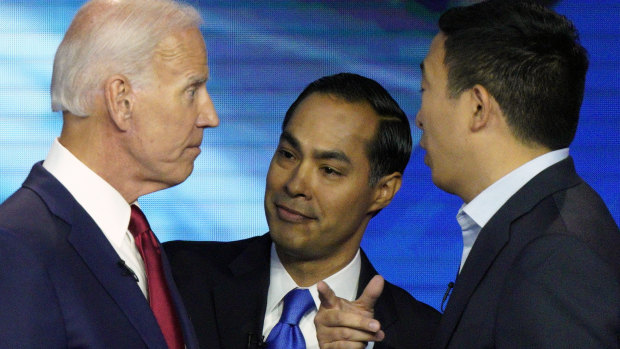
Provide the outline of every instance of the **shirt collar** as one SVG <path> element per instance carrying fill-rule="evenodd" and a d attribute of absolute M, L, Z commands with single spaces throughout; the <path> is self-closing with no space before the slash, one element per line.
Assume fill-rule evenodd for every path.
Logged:
<path fill-rule="evenodd" d="M 569 148 L 552 151 L 544 154 L 524 164 L 503 177 L 484 190 L 471 201 L 463 206 L 462 209 L 480 228 L 484 227 L 491 218 L 508 200 L 512 196 L 528 182 L 538 174 L 547 168 L 565 159 L 569 156 Z"/>
<path fill-rule="evenodd" d="M 271 249 L 270 266 L 270 280 L 266 308 L 266 312 L 272 311 L 276 308 L 287 293 L 295 288 L 300 288 L 291 277 L 282 264 L 277 254 L 275 247 L 275 243 L 272 243 Z M 357 295 L 358 282 L 361 269 L 361 258 L 359 249 L 351 262 L 342 269 L 322 281 L 327 283 L 337 296 L 353 301 Z M 314 284 L 308 288 L 312 296 L 317 310 L 320 305 L 320 300 L 318 296 L 317 286 Z"/>
<path fill-rule="evenodd" d="M 55 139 L 42 166 L 53 175 L 71 194 L 90 216 L 115 248 L 121 245 L 128 227 L 130 216 L 130 207 L 120 193 L 83 163 Z"/>

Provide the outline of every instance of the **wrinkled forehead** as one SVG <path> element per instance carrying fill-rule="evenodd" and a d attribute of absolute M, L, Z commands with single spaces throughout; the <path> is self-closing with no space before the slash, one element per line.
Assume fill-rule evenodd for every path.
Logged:
<path fill-rule="evenodd" d="M 189 28 L 184 30 L 174 32 L 167 36 L 159 42 L 155 49 L 153 59 L 156 65 L 164 65 L 172 70 L 173 72 L 178 73 L 189 68 L 199 70 L 207 70 L 207 55 L 206 48 L 203 37 L 198 28 Z"/>

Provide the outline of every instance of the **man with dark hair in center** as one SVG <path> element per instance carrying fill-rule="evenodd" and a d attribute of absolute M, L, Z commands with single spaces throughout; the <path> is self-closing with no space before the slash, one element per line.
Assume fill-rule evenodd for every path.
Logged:
<path fill-rule="evenodd" d="M 313 319 L 320 304 L 316 287 L 317 282 L 324 280 L 341 297 L 352 300 L 358 297 L 371 278 L 377 273 L 359 246 L 368 223 L 379 211 L 388 205 L 401 186 L 402 175 L 410 156 L 412 144 L 410 127 L 406 116 L 386 90 L 373 80 L 354 74 L 343 73 L 321 78 L 310 84 L 290 107 L 284 119 L 279 143 L 270 165 L 266 180 L 265 209 L 270 232 L 265 235 L 235 242 L 172 242 L 164 244 L 172 266 L 174 277 L 195 327 L 201 346 L 211 348 L 235 348 L 256 347 L 264 338 L 267 348 L 319 348 Z M 384 324 L 385 338 L 383 342 L 368 344 L 376 348 L 429 348 L 440 314 L 429 306 L 419 302 L 400 287 L 387 283 L 373 313 Z M 303 304 L 302 310 L 296 315 L 289 315 L 290 304 Z M 284 325 L 285 317 L 297 319 Z"/>

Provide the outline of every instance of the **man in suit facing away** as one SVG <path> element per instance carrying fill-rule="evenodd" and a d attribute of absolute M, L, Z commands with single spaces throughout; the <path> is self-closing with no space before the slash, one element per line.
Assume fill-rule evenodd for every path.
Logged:
<path fill-rule="evenodd" d="M 620 231 L 602 200 L 577 174 L 568 148 L 575 135 L 584 89 L 588 59 L 572 23 L 564 17 L 539 5 L 520 1 L 489 1 L 446 11 L 439 20 L 440 33 L 436 35 L 422 64 L 422 104 L 415 122 L 423 132 L 420 144 L 426 151 L 425 162 L 431 169 L 433 182 L 440 188 L 463 199 L 464 203 L 456 216 L 463 233 L 464 248 L 460 270 L 440 324 L 434 348 L 618 348 L 620 335 Z M 372 301 L 358 309 L 332 295 L 321 284 L 326 300 L 316 319 L 322 348 L 361 348 L 365 344 L 345 342 L 372 340 L 378 324 L 355 310 L 370 310 Z"/>
<path fill-rule="evenodd" d="M 219 120 L 205 86 L 208 76 L 206 49 L 199 27 L 201 18 L 194 8 L 168 0 L 91 0 L 78 11 L 56 53 L 51 88 L 53 110 L 63 113 L 62 133 L 54 142 L 45 161 L 35 164 L 22 187 L 0 206 L 0 348 L 197 348 L 197 342 L 191 324 L 172 278 L 167 260 L 136 203 L 139 196 L 182 183 L 193 170 L 193 162 L 199 154 L 204 128 L 217 126 Z"/>
<path fill-rule="evenodd" d="M 321 78 L 308 85 L 286 113 L 278 146 L 272 159 L 266 179 L 265 210 L 270 231 L 265 235 L 235 242 L 169 242 L 164 244 L 171 263 L 174 277 L 194 324 L 202 348 L 319 348 L 313 321 L 319 305 L 316 283 L 323 280 L 332 287 L 339 296 L 352 300 L 358 296 L 376 272 L 359 246 L 369 220 L 389 204 L 401 185 L 402 174 L 409 159 L 412 141 L 407 117 L 385 89 L 373 80 L 355 74 L 344 73 Z M 373 314 L 384 323 L 385 339 L 374 348 L 424 348 L 429 346 L 440 314 L 429 306 L 419 302 L 399 287 L 386 283 L 384 292 L 377 301 Z M 301 319 L 283 325 L 289 307 L 288 303 L 293 294 L 303 294 L 307 307 L 296 316 Z M 295 331 L 294 339 L 282 339 L 284 331 Z"/>

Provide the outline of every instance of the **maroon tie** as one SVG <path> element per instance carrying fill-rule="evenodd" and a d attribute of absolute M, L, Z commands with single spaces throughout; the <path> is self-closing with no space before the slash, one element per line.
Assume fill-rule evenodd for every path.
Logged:
<path fill-rule="evenodd" d="M 150 306 L 161 329 L 169 348 L 174 349 L 180 349 L 184 348 L 182 334 L 163 271 L 159 244 L 153 233 L 143 212 L 135 205 L 131 205 L 131 216 L 129 225 L 129 229 L 134 237 L 136 245 L 143 259 L 146 271 Z"/>

